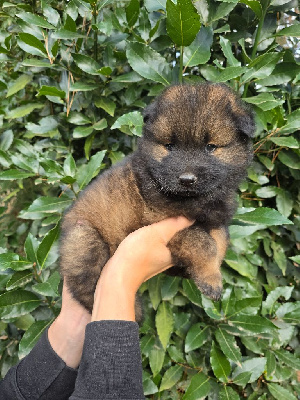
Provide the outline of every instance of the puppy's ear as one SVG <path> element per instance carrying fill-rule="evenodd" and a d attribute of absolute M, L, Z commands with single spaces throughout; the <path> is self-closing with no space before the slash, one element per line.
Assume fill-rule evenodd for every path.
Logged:
<path fill-rule="evenodd" d="M 229 101 L 226 107 L 227 113 L 231 114 L 233 120 L 236 127 L 236 131 L 240 133 L 240 135 L 246 138 L 253 138 L 255 132 L 256 126 L 255 124 L 254 113 L 248 105 L 234 95 L 228 99 Z"/>
<path fill-rule="evenodd" d="M 154 101 L 148 105 L 144 110 L 143 113 L 143 117 L 144 123 L 151 122 L 155 119 L 157 107 L 157 101 Z"/>
<path fill-rule="evenodd" d="M 226 100 L 228 101 L 227 106 L 227 112 L 231 114 L 237 130 L 240 134 L 246 138 L 253 138 L 255 132 L 256 126 L 255 124 L 254 113 L 248 104 L 242 101 L 237 95 L 237 94 L 227 87 L 226 88 L 227 93 Z M 221 85 L 223 88 L 224 90 L 224 85 Z"/>
<path fill-rule="evenodd" d="M 240 113 L 234 113 L 234 118 L 238 132 L 250 138 L 253 138 L 254 136 L 255 131 L 256 127 L 254 117 L 254 113 L 249 109 L 245 109 L 244 106 Z"/>

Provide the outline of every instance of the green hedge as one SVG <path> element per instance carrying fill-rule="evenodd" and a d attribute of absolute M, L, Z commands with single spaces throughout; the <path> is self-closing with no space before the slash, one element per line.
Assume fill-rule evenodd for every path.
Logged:
<path fill-rule="evenodd" d="M 192 281 L 161 275 L 152 279 L 141 287 L 145 308 L 145 319 L 141 328 L 141 346 L 143 361 L 145 393 L 149 399 L 278 399 L 295 400 L 300 393 L 296 372 L 300 369 L 298 327 L 300 314 L 299 271 L 300 258 L 296 244 L 299 239 L 299 181 L 300 177 L 299 128 L 299 45 L 300 25 L 296 20 L 297 1 L 277 0 L 198 0 L 193 3 L 189 0 L 147 0 L 141 1 L 47 0 L 22 2 L 2 2 L 0 40 L 0 186 L 0 291 L 1 375 L 28 353 L 42 332 L 59 312 L 61 284 L 58 268 L 59 221 L 63 212 L 98 172 L 120 160 L 134 149 L 142 128 L 142 110 L 165 86 L 175 82 L 225 82 L 239 92 L 246 102 L 252 104 L 257 116 L 257 130 L 254 143 L 255 159 L 249 171 L 248 180 L 240 186 L 239 207 L 231 226 L 231 245 L 222 268 L 224 289 L 221 301 L 214 302 L 199 293 Z"/>

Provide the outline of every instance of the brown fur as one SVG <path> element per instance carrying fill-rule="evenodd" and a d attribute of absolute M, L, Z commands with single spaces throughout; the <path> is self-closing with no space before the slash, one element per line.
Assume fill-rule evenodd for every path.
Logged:
<path fill-rule="evenodd" d="M 193 278 L 203 293 L 216 300 L 220 297 L 222 286 L 220 266 L 225 254 L 228 240 L 227 227 L 235 208 L 235 192 L 240 181 L 244 176 L 252 156 L 251 145 L 248 138 L 254 133 L 253 115 L 226 85 L 212 84 L 205 84 L 197 86 L 173 86 L 165 90 L 145 111 L 144 135 L 139 144 L 137 151 L 96 178 L 83 192 L 64 217 L 62 228 L 61 251 L 61 271 L 67 282 L 74 297 L 91 312 L 93 302 L 93 294 L 102 268 L 115 251 L 120 242 L 131 232 L 143 226 L 174 216 L 183 215 L 196 221 L 192 227 L 185 229 L 174 236 L 169 244 L 175 266 L 168 273 Z M 182 174 L 193 174 L 197 182 L 188 184 L 182 182 Z M 212 153 L 207 146 L 211 144 L 218 146 Z"/>

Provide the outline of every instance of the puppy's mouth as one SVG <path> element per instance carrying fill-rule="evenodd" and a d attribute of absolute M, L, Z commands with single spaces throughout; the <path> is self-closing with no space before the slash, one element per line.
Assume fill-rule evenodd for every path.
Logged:
<path fill-rule="evenodd" d="M 162 193 L 167 196 L 178 200 L 186 198 L 205 197 L 210 197 L 212 192 L 218 188 L 220 184 L 218 177 L 212 175 L 200 178 L 195 176 L 194 181 L 190 174 L 185 174 L 181 175 L 175 179 L 173 176 L 170 180 L 164 176 L 156 176 L 149 170 L 149 174 L 151 177 L 152 182 L 160 193 Z"/>
<path fill-rule="evenodd" d="M 161 187 L 160 190 L 162 192 L 169 197 L 184 198 L 190 197 L 189 198 L 193 197 L 197 197 L 201 194 L 197 191 L 193 190 L 177 190 L 171 189 L 167 187 Z"/>
<path fill-rule="evenodd" d="M 200 184 L 190 185 L 191 186 L 177 184 L 173 184 L 168 182 L 163 182 L 155 180 L 154 180 L 157 188 L 160 192 L 166 195 L 166 196 L 178 199 L 187 198 L 200 197 L 198 196 L 204 195 L 209 191 L 212 189 L 206 190 L 205 190 L 204 186 Z"/>

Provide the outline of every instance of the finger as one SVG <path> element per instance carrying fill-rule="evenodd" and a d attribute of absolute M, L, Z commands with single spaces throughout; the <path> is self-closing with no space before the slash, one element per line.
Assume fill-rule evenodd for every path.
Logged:
<path fill-rule="evenodd" d="M 160 236 L 163 240 L 166 245 L 176 233 L 183 229 L 187 228 L 192 225 L 195 221 L 188 220 L 188 219 L 182 216 L 178 216 L 180 217 L 175 217 L 166 219 L 156 223 L 152 225 L 152 227 Z"/>
<path fill-rule="evenodd" d="M 165 266 L 151 275 L 147 277 L 144 281 L 145 282 L 152 278 L 153 277 L 159 274 L 160 273 L 161 273 L 172 267 L 175 264 L 170 264 L 166 266 Z"/>

